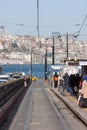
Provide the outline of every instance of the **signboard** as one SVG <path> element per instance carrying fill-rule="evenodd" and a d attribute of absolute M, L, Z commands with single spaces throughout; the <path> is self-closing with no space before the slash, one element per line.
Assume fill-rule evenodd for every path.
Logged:
<path fill-rule="evenodd" d="M 71 66 L 79 66 L 79 63 L 77 62 L 68 62 L 68 65 Z"/>
<path fill-rule="evenodd" d="M 66 61 L 66 65 L 71 66 L 79 66 L 79 61 Z"/>

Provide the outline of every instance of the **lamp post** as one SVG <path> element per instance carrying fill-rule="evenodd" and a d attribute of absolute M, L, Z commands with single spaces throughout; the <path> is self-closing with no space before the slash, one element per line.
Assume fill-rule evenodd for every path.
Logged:
<path fill-rule="evenodd" d="M 52 32 L 53 37 L 53 41 L 52 50 L 52 65 L 56 64 L 55 63 L 55 50 L 54 46 L 55 40 L 55 36 L 57 36 L 61 34 L 58 32 Z"/>
<path fill-rule="evenodd" d="M 45 57 L 45 81 L 47 81 L 47 46 L 46 44 L 46 48 Z"/>
<path fill-rule="evenodd" d="M 64 35 L 66 38 L 66 59 L 70 58 L 69 57 L 69 53 L 68 46 L 68 32 Z M 62 41 L 61 36 L 63 36 L 59 34 L 58 37 L 59 40 Z"/>
<path fill-rule="evenodd" d="M 31 78 L 32 76 L 32 47 L 31 49 Z"/>
<path fill-rule="evenodd" d="M 54 37 L 53 35 L 53 40 L 52 51 L 52 65 L 54 65 Z"/>
<path fill-rule="evenodd" d="M 67 57 L 66 57 L 68 60 L 68 32 L 66 35 L 66 47 Z"/>
<path fill-rule="evenodd" d="M 54 60 L 55 62 L 54 51 L 54 45 L 55 39 L 53 34 L 53 39 L 52 52 L 52 65 L 53 67 L 55 63 Z M 51 86 L 54 87 L 53 84 L 54 86 L 53 81 L 54 83 L 53 78 L 53 73 L 54 71 L 52 67 L 52 79 Z"/>

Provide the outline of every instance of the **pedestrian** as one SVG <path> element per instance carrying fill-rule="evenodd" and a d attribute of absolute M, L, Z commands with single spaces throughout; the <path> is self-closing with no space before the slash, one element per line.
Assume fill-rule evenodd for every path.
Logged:
<path fill-rule="evenodd" d="M 87 72 L 86 70 L 83 76 L 83 80 L 81 92 L 82 93 L 84 98 L 87 98 Z"/>
<path fill-rule="evenodd" d="M 70 80 L 69 91 L 71 95 L 75 96 L 74 90 L 75 82 L 75 74 L 71 74 L 70 76 Z"/>
<path fill-rule="evenodd" d="M 74 83 L 75 83 L 73 90 L 74 88 L 73 92 L 74 91 L 76 97 L 78 98 L 79 92 L 79 86 L 81 78 L 77 72 L 75 75 Z"/>
<path fill-rule="evenodd" d="M 82 107 L 87 107 L 87 81 L 85 79 L 82 84 L 81 95 L 82 95 L 79 99 L 79 106 Z"/>
<path fill-rule="evenodd" d="M 85 79 L 87 82 L 87 71 L 85 71 L 82 78 L 83 78 L 83 82 Z"/>
<path fill-rule="evenodd" d="M 64 77 L 63 75 L 64 83 L 65 88 L 64 88 L 68 93 L 69 91 L 69 77 L 68 73 L 65 73 Z"/>
<path fill-rule="evenodd" d="M 55 72 L 54 77 L 54 88 L 57 88 L 58 86 L 58 77 L 57 72 Z"/>
<path fill-rule="evenodd" d="M 83 96 L 79 96 L 79 106 L 82 107 L 87 107 L 87 71 L 85 71 L 82 77 L 83 82 L 82 82 L 81 95 Z"/>

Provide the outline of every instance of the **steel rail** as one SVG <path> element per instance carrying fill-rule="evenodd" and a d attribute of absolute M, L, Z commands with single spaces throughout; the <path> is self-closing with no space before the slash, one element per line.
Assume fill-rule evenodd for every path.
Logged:
<path fill-rule="evenodd" d="M 51 90 L 56 96 L 62 100 L 62 103 L 63 101 L 65 105 L 78 117 L 81 121 L 82 122 L 87 126 L 87 116 L 85 115 L 87 115 L 85 111 L 84 111 L 80 108 L 74 103 L 66 99 L 67 98 L 61 95 L 61 94 L 57 92 L 53 89 L 51 87 Z"/>

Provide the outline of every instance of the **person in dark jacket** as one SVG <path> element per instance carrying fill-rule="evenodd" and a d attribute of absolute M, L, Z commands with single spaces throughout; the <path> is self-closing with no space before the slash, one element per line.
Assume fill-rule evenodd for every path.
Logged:
<path fill-rule="evenodd" d="M 76 85 L 79 91 L 79 86 L 81 79 L 81 78 L 78 73 L 76 73 L 75 80 L 75 87 Z"/>
<path fill-rule="evenodd" d="M 74 92 L 75 80 L 75 74 L 71 74 L 70 77 L 70 83 L 69 90 L 71 95 L 75 95 Z"/>
<path fill-rule="evenodd" d="M 81 78 L 77 72 L 75 76 L 75 82 L 74 80 L 75 83 L 74 88 L 74 92 L 77 98 L 78 96 L 79 90 L 79 86 Z"/>
<path fill-rule="evenodd" d="M 65 73 L 64 77 L 63 75 L 64 82 L 64 86 L 66 91 L 69 92 L 69 77 L 68 73 Z"/>

